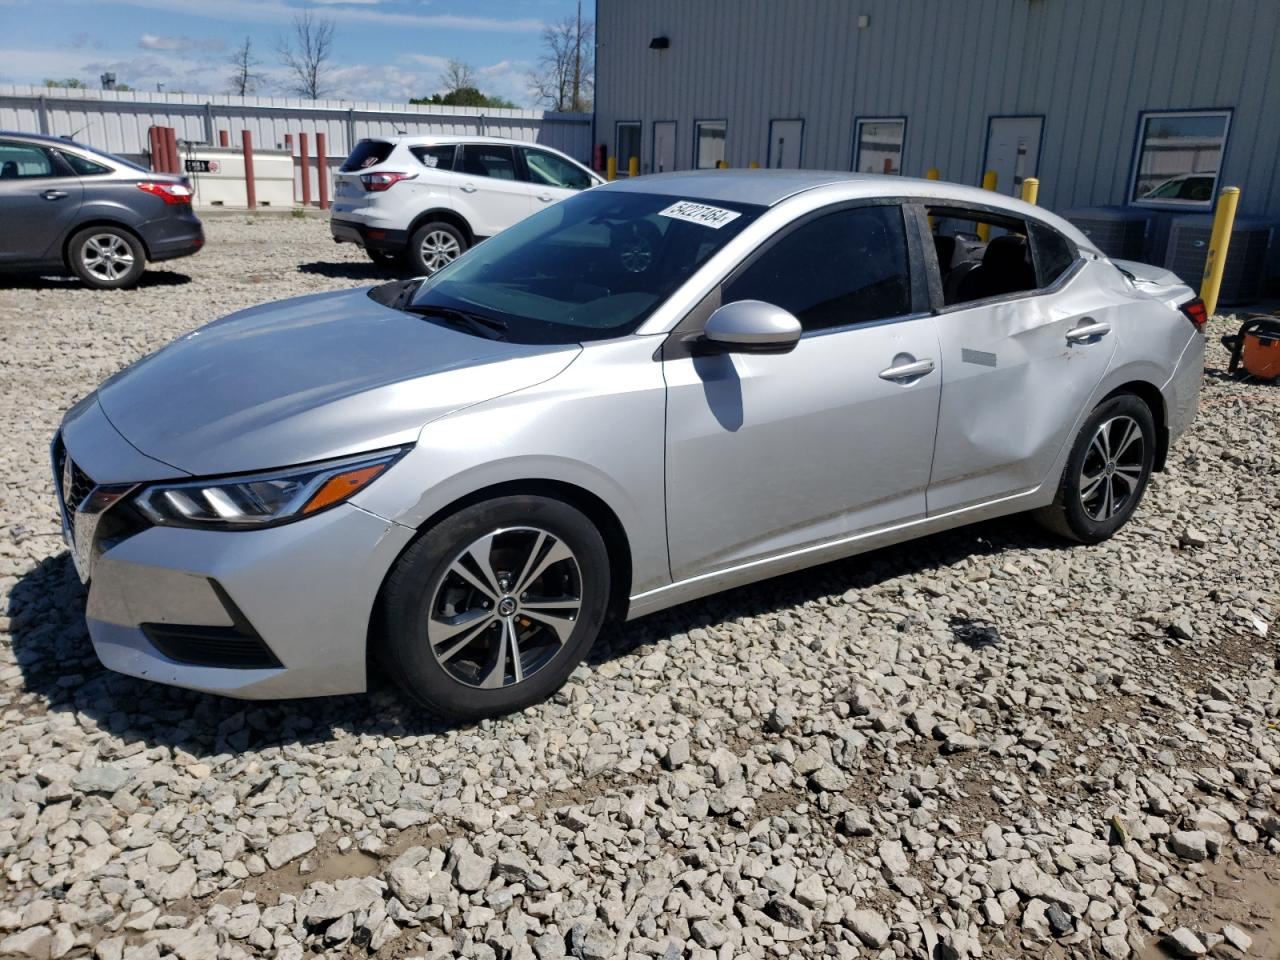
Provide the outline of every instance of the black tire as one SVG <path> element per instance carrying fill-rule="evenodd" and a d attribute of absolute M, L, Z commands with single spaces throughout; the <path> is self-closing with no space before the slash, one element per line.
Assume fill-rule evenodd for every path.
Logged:
<path fill-rule="evenodd" d="M 1156 430 L 1151 410 L 1141 398 L 1127 393 L 1112 397 L 1098 406 L 1083 424 L 1069 456 L 1055 502 L 1035 513 L 1037 520 L 1050 531 L 1080 543 L 1095 544 L 1110 538 L 1131 516 L 1141 500 L 1154 466 L 1156 447 Z M 1141 450 L 1135 452 L 1129 432 L 1130 423 L 1140 436 Z M 1110 461 L 1104 454 L 1104 446 L 1111 453 Z"/>
<path fill-rule="evenodd" d="M 86 286 L 96 289 L 124 289 L 134 286 L 146 269 L 145 251 L 137 237 L 122 228 L 104 225 L 89 227 L 79 231 L 72 237 L 67 249 L 69 266 Z"/>
<path fill-rule="evenodd" d="M 603 538 L 586 516 L 562 501 L 536 496 L 507 496 L 466 507 L 423 533 L 407 548 L 390 573 L 382 591 L 380 654 L 390 673 L 411 698 L 449 719 L 468 721 L 510 713 L 543 700 L 558 690 L 593 645 L 606 614 L 610 585 L 610 562 Z M 576 584 L 580 603 L 574 616 L 555 610 L 565 635 L 529 617 L 544 616 L 549 602 L 538 611 L 520 608 L 497 617 L 500 602 L 536 603 L 539 598 L 515 592 L 520 584 L 503 585 L 490 608 L 487 597 L 458 576 L 459 563 L 477 577 L 488 577 L 467 552 L 479 541 L 498 533 L 484 550 L 496 579 L 537 570 L 539 557 L 547 559 L 556 540 L 571 552 L 571 559 L 557 561 L 527 583 L 547 591 L 550 578 L 570 597 Z M 531 673 L 518 680 L 502 623 L 526 634 L 516 637 L 521 659 Z M 488 623 L 474 634 L 471 627 L 456 631 L 457 623 Z M 449 638 L 432 646 L 429 627 Z M 498 674 L 499 684 L 486 689 L 478 685 Z M 458 654 L 446 649 L 460 644 Z M 549 539 L 537 540 L 538 531 Z"/>
<path fill-rule="evenodd" d="M 403 265 L 403 252 L 376 249 L 366 248 L 366 252 L 370 260 L 377 265 L 388 268 L 398 268 Z"/>
<path fill-rule="evenodd" d="M 413 234 L 405 253 L 405 261 L 416 275 L 429 276 L 467 250 L 468 244 L 465 235 L 452 224 L 441 221 L 434 221 L 421 225 Z"/>

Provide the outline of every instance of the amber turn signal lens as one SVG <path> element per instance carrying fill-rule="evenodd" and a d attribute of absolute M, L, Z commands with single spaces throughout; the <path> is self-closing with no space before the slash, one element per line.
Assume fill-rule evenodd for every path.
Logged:
<path fill-rule="evenodd" d="M 333 476 L 323 484 L 302 509 L 302 513 L 308 514 L 340 502 L 348 498 L 383 472 L 388 464 L 383 463 L 356 469 Z"/>

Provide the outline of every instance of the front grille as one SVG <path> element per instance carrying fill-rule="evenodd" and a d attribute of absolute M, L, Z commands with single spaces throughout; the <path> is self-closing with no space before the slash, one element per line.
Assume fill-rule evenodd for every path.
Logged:
<path fill-rule="evenodd" d="M 59 437 L 55 457 L 56 479 L 58 490 L 65 509 L 69 526 L 73 527 L 76 511 L 97 484 L 70 458 L 63 443 Z"/>

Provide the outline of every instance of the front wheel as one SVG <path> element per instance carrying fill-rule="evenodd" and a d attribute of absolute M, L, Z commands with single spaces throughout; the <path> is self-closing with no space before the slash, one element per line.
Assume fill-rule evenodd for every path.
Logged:
<path fill-rule="evenodd" d="M 536 496 L 509 496 L 466 507 L 421 535 L 402 555 L 387 580 L 382 599 L 382 651 L 396 680 L 411 697 L 446 717 L 467 721 L 508 713 L 543 700 L 559 689 L 593 644 L 605 616 L 610 586 L 610 562 L 602 536 L 588 519 L 565 502 Z"/>
<path fill-rule="evenodd" d="M 70 266 L 86 286 L 97 289 L 121 289 L 130 287 L 137 283 L 146 267 L 145 253 L 141 244 L 134 235 L 123 229 L 105 225 L 83 229 L 73 236 L 68 248 Z"/>
<path fill-rule="evenodd" d="M 406 259 L 410 267 L 419 275 L 430 275 L 452 262 L 467 249 L 466 239 L 460 231 L 451 224 L 443 222 L 432 222 L 419 227 L 412 235 L 406 254 Z"/>
<path fill-rule="evenodd" d="M 1065 537 L 1086 544 L 1098 543 L 1109 538 L 1128 520 L 1141 500 L 1154 465 L 1156 432 L 1151 411 L 1143 400 L 1133 394 L 1121 394 L 1101 403 L 1085 422 L 1069 456 L 1057 498 L 1053 504 L 1038 512 L 1037 517 L 1045 527 Z"/>

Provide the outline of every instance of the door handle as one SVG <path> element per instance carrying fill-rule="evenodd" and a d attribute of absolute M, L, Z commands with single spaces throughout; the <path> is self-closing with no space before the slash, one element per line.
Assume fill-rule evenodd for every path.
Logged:
<path fill-rule="evenodd" d="M 879 372 L 879 378 L 890 381 L 900 381 L 913 380 L 924 376 L 930 373 L 936 368 L 933 359 L 923 359 L 893 366 Z"/>
<path fill-rule="evenodd" d="M 464 192 L 470 193 L 475 192 L 477 188 L 473 184 L 467 183 L 461 186 L 460 189 Z"/>
<path fill-rule="evenodd" d="M 546 194 L 539 194 L 535 197 L 540 201 L 545 202 L 549 202 L 553 199 L 550 195 Z"/>
<path fill-rule="evenodd" d="M 1082 319 L 1080 324 L 1067 332 L 1066 337 L 1069 342 L 1074 343 L 1087 341 L 1102 337 L 1111 331 L 1110 323 L 1096 321 L 1087 317 Z"/>
<path fill-rule="evenodd" d="M 47 189 L 41 195 L 43 199 L 50 200 L 58 200 L 66 197 L 68 194 L 64 191 L 53 189 Z"/>

